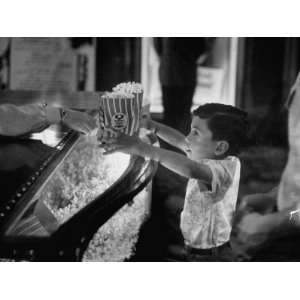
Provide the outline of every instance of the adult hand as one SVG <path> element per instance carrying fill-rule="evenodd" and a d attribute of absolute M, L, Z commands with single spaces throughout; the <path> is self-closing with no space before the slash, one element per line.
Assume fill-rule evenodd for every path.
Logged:
<path fill-rule="evenodd" d="M 276 204 L 277 187 L 276 187 L 267 193 L 258 193 L 244 196 L 235 214 L 231 238 L 232 246 L 236 252 L 243 256 L 247 257 L 248 253 L 257 250 L 266 242 L 269 237 L 269 232 L 274 228 L 270 221 L 271 212 L 273 211 Z"/>
<path fill-rule="evenodd" d="M 253 242 L 258 241 L 258 237 L 260 237 L 259 240 L 260 241 L 266 240 L 267 235 L 273 227 L 269 226 L 265 215 L 261 215 L 261 214 L 255 212 L 251 212 L 251 213 L 246 214 L 241 218 L 239 223 L 237 225 L 239 238 L 244 242 L 252 243 L 252 239 L 254 239 Z"/>
<path fill-rule="evenodd" d="M 250 211 L 253 211 L 261 213 L 268 213 L 274 210 L 274 208 L 276 205 L 276 194 L 274 197 L 272 194 L 268 193 L 259 193 L 255 194 L 247 195 L 243 197 L 239 206 L 238 210 L 244 210 L 246 209 Z"/>
<path fill-rule="evenodd" d="M 72 110 L 65 110 L 66 113 L 62 121 L 65 125 L 69 127 L 69 128 L 82 133 L 91 135 L 96 133 L 98 128 L 98 126 L 96 118 L 86 113 Z"/>
<path fill-rule="evenodd" d="M 254 212 L 244 212 L 244 214 L 240 211 L 236 216 L 234 222 L 232 230 L 230 242 L 233 249 L 236 254 L 244 259 L 249 259 L 256 252 L 261 249 L 269 237 L 269 229 L 265 223 L 264 216 Z"/>

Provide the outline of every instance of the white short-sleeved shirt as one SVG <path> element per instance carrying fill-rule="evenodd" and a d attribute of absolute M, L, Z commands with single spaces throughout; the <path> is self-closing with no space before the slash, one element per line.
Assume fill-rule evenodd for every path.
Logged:
<path fill-rule="evenodd" d="M 181 216 L 181 221 L 180 225 L 186 245 L 195 248 L 202 249 L 206 249 L 219 246 L 229 241 L 232 225 L 232 219 L 235 209 L 237 200 L 240 176 L 240 160 L 236 157 L 230 156 L 225 159 L 219 160 L 203 159 L 200 162 L 210 167 L 212 174 L 212 178 L 211 191 L 198 179 L 190 179 L 187 186 L 184 207 Z"/>

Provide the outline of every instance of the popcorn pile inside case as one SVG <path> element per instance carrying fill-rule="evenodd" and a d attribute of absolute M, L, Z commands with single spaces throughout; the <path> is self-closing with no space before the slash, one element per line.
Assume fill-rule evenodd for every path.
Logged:
<path fill-rule="evenodd" d="M 134 160 L 128 155 L 120 153 L 104 156 L 98 145 L 97 138 L 82 136 L 78 136 L 60 163 L 55 167 L 55 171 L 47 178 L 37 190 L 33 197 L 35 200 L 30 200 L 33 204 L 27 207 L 10 226 L 6 226 L 5 237 L 33 237 L 44 238 L 51 237 L 61 231 L 61 228 L 68 228 L 68 224 L 71 223 L 92 205 L 101 211 L 110 210 L 111 214 L 99 229 L 93 231 L 81 259 L 92 261 L 121 261 L 131 256 L 134 251 L 134 246 L 137 240 L 141 224 L 145 221 L 150 209 L 148 191 L 144 188 L 154 174 L 155 168 L 151 167 L 148 176 L 140 176 L 149 166 L 150 161 Z M 102 136 L 98 135 L 98 140 L 104 140 L 114 134 L 121 132 L 129 134 L 138 134 L 142 105 L 142 89 L 140 84 L 131 83 L 117 85 L 112 93 L 103 93 L 100 102 L 100 132 L 104 133 Z M 130 188 L 131 182 L 135 192 L 129 196 L 123 196 Z M 78 226 L 79 230 L 88 225 L 83 222 Z M 140 188 L 135 189 L 137 185 L 134 181 L 142 183 Z M 87 215 L 86 220 L 96 217 Z M 114 212 L 109 206 L 115 206 Z M 128 182 L 121 187 L 124 180 Z M 120 200 L 112 200 L 122 198 L 122 205 Z M 118 202 L 118 207 L 114 204 Z M 98 206 L 93 205 L 98 202 Z"/>

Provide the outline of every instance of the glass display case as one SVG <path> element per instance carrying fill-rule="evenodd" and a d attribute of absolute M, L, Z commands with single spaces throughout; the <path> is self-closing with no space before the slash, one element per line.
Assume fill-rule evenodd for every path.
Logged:
<path fill-rule="evenodd" d="M 0 258 L 5 259 L 35 261 L 122 261 L 129 259 L 134 254 L 134 247 L 139 235 L 139 229 L 150 213 L 151 191 L 151 181 L 158 165 L 152 161 L 139 157 L 118 153 L 110 155 L 104 155 L 98 145 L 96 138 L 81 135 L 60 126 L 52 126 L 43 132 L 21 139 L 5 137 L 0 137 L 0 178 L 1 182 L 0 211 Z M 150 143 L 156 140 L 146 136 L 142 137 Z"/>

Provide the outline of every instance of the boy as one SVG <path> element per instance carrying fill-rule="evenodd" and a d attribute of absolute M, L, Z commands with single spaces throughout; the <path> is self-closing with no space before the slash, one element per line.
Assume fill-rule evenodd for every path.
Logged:
<path fill-rule="evenodd" d="M 180 225 L 185 242 L 189 260 L 207 260 L 212 261 L 231 260 L 229 242 L 231 227 L 231 223 L 237 200 L 240 172 L 240 163 L 237 155 L 246 142 L 248 123 L 246 113 L 232 106 L 215 103 L 199 106 L 193 113 L 190 133 L 185 137 L 179 132 L 165 125 L 149 120 L 148 125 L 160 138 L 177 147 L 186 153 L 185 155 L 163 149 L 146 144 L 136 137 L 122 135 L 103 146 L 107 154 L 117 151 L 147 157 L 159 162 L 164 166 L 177 173 L 189 179 L 186 191 L 185 202 L 181 217 Z"/>

